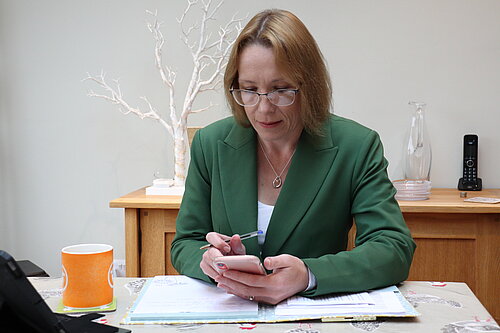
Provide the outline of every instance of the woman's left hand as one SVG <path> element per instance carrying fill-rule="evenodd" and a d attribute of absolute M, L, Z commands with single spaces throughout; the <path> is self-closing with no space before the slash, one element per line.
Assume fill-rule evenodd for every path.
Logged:
<path fill-rule="evenodd" d="M 274 271 L 268 275 L 261 275 L 251 274 L 234 270 L 229 270 L 223 273 L 215 279 L 219 287 L 230 293 L 247 299 L 251 298 L 254 300 L 270 304 L 275 304 L 306 289 L 309 281 L 308 270 L 303 261 L 296 257 L 285 254 L 274 257 L 269 257 L 264 260 L 264 265 L 266 269 Z"/>

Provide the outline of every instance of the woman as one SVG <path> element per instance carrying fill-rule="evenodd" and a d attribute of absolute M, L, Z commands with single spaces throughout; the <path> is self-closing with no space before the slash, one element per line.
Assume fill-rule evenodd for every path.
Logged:
<path fill-rule="evenodd" d="M 321 53 L 314 39 L 300 20 L 291 13 L 283 10 L 267 10 L 256 15 L 244 28 L 235 43 L 227 67 L 224 80 L 226 96 L 234 116 L 217 122 L 198 131 L 192 143 L 192 152 L 185 193 L 178 216 L 176 236 L 172 244 L 171 255 L 174 267 L 182 274 L 213 282 L 230 293 L 253 300 L 274 304 L 295 294 L 313 296 L 336 292 L 352 292 L 394 284 L 407 278 L 415 246 L 394 196 L 395 191 L 387 176 L 387 165 L 379 137 L 375 132 L 347 119 L 330 114 L 331 92 L 330 79 Z M 213 267 L 213 259 L 222 255 L 253 254 L 262 259 L 269 275 L 255 275 L 233 270 L 219 274 Z M 357 226 L 356 247 L 351 251 L 345 251 L 353 217 Z M 238 235 L 259 229 L 266 233 L 261 237 L 242 241 Z M 213 246 L 206 251 L 199 250 L 207 240 Z"/>

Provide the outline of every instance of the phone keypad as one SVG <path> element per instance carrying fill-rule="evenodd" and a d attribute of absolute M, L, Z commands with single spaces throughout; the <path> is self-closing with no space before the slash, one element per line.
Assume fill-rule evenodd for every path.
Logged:
<path fill-rule="evenodd" d="M 477 176 L 477 174 L 476 170 L 474 170 L 468 169 L 470 170 L 465 170 L 464 175 L 464 179 L 467 181 L 473 181 Z"/>
<path fill-rule="evenodd" d="M 476 162 L 474 157 L 470 157 L 464 160 L 464 162 L 463 177 L 465 181 L 473 182 L 475 181 L 477 177 L 477 173 Z"/>

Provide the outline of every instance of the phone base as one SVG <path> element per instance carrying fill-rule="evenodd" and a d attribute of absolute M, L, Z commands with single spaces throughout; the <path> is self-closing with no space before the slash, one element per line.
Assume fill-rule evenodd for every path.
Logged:
<path fill-rule="evenodd" d="M 477 178 L 477 182 L 472 182 L 466 181 L 465 182 L 463 178 L 460 178 L 458 184 L 458 190 L 465 191 L 481 191 L 482 189 L 482 180 L 481 178 Z"/>

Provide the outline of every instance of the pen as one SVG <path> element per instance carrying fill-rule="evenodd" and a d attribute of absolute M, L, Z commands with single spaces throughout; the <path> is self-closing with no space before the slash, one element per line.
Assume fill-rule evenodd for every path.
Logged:
<path fill-rule="evenodd" d="M 247 233 L 240 235 L 240 239 L 243 241 L 244 240 L 258 236 L 263 234 L 263 232 L 262 230 L 259 230 L 248 233 Z M 210 244 L 208 244 L 201 247 L 200 246 L 200 250 L 204 250 L 209 248 L 213 246 Z M 229 243 L 230 239 L 224 241 L 227 243 Z"/>

